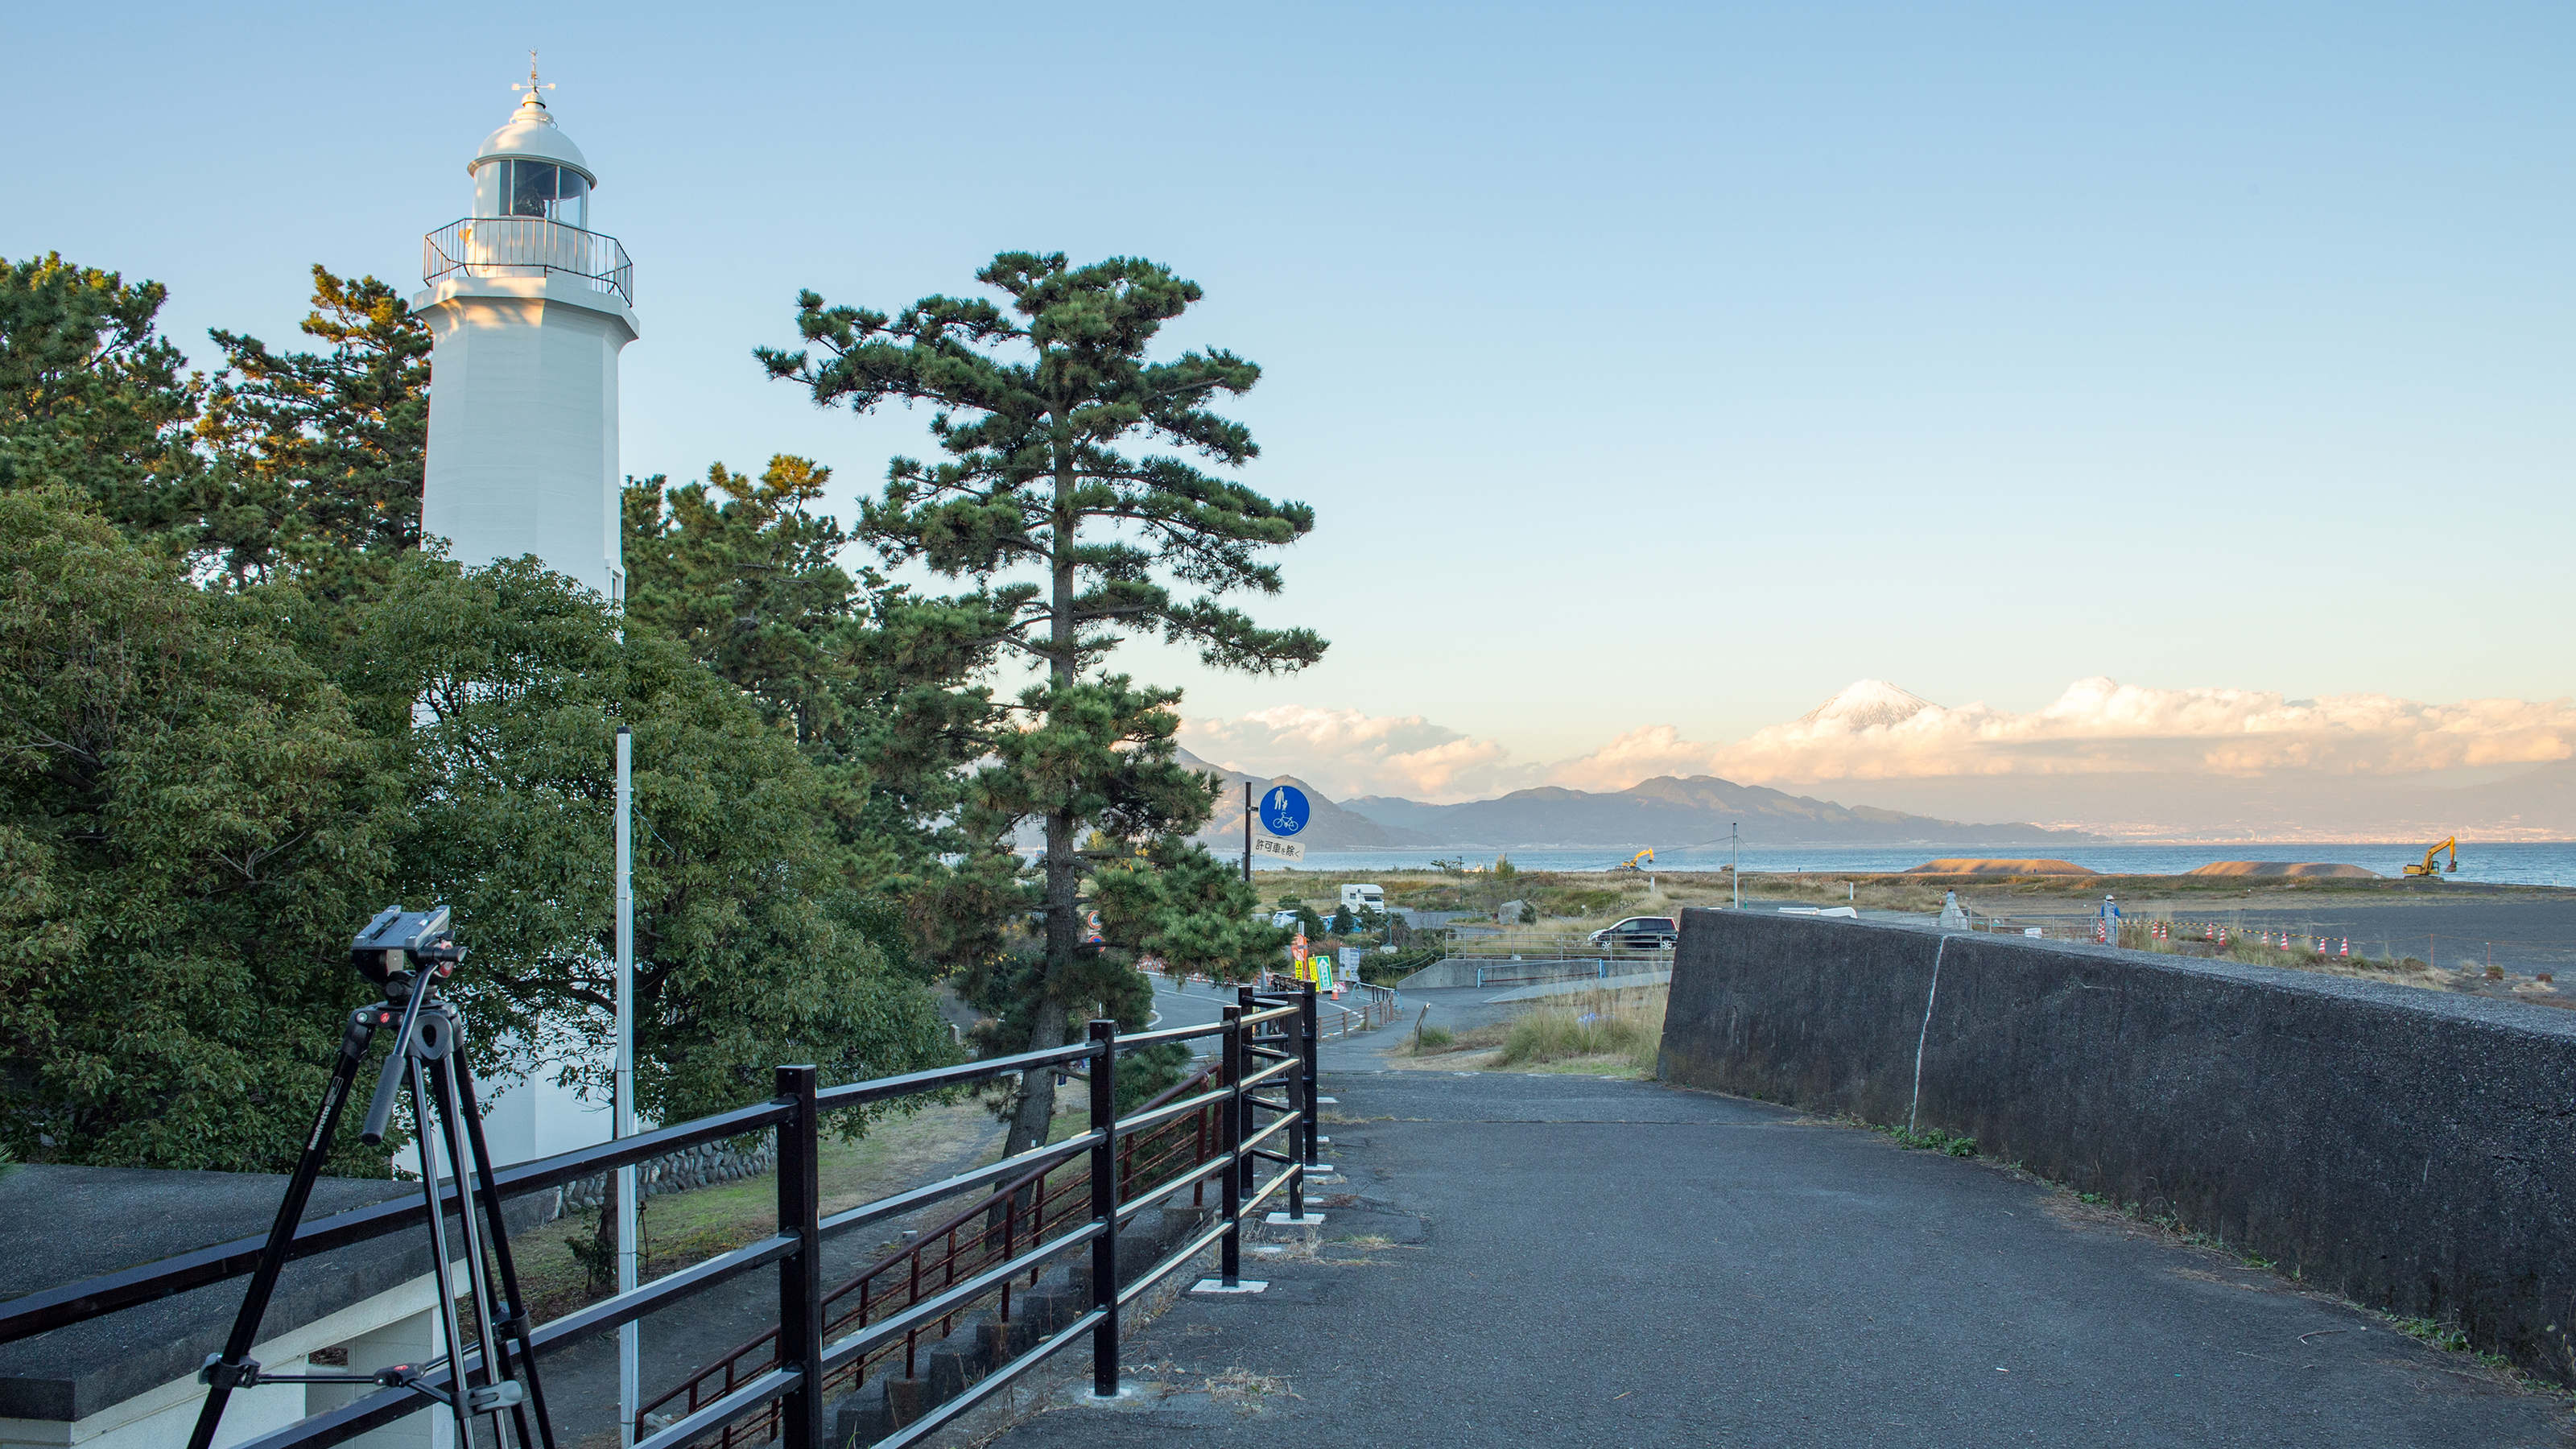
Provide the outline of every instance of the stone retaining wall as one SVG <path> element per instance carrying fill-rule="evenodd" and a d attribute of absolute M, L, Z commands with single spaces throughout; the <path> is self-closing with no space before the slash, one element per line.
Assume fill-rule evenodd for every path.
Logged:
<path fill-rule="evenodd" d="M 1684 915 L 1658 1074 L 1664 1081 L 1975 1139 L 1978 1152 L 2218 1238 L 2309 1282 L 2386 1312 L 2459 1325 L 2475 1346 L 2564 1383 L 2576 1376 L 2576 1012 L 2355 979 L 2066 943 L 1846 921 L 1690 909 Z"/>
<path fill-rule="evenodd" d="M 746 1151 L 726 1142 L 703 1144 L 636 1165 L 640 1190 L 644 1198 L 730 1182 L 768 1173 L 776 1167 L 775 1131 L 763 1133 L 757 1143 Z M 598 1210 L 607 1192 L 607 1174 L 603 1173 L 566 1184 L 559 1211 L 566 1213 Z"/>

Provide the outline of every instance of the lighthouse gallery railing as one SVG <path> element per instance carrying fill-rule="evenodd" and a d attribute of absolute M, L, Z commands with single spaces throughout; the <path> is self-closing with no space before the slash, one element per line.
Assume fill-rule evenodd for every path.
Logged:
<path fill-rule="evenodd" d="M 617 239 L 537 217 L 466 217 L 427 234 L 424 239 L 423 280 L 433 284 L 454 272 L 479 277 L 561 274 L 579 278 L 634 305 L 632 263 Z"/>

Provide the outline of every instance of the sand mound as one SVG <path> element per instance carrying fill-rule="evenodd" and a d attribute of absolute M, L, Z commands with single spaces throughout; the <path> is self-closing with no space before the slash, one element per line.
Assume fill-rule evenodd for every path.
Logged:
<path fill-rule="evenodd" d="M 2185 873 L 2190 876 L 2295 877 L 2314 878 L 2379 879 L 2378 872 L 2347 864 L 2306 862 L 2222 861 L 2200 866 Z"/>
<path fill-rule="evenodd" d="M 1944 858 L 1931 861 L 1903 872 L 1907 874 L 1956 875 L 2059 876 L 2092 876 L 2098 872 L 2063 860 L 2046 859 Z"/>

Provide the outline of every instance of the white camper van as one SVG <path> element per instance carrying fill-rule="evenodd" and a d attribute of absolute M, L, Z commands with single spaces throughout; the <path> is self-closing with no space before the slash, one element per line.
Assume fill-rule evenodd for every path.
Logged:
<path fill-rule="evenodd" d="M 1386 910 L 1383 889 L 1377 884 L 1345 884 L 1340 887 L 1340 906 L 1355 913 L 1364 909 L 1382 912 Z"/>

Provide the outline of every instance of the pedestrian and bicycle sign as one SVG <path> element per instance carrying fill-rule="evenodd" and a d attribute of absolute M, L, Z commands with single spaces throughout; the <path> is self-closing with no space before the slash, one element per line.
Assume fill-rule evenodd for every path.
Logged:
<path fill-rule="evenodd" d="M 1311 803 L 1302 790 L 1290 785 L 1269 785 L 1256 803 L 1251 781 L 1244 781 L 1244 816 L 1243 875 L 1249 882 L 1255 855 L 1284 862 L 1301 862 L 1305 856 L 1304 846 L 1291 838 L 1306 827 L 1311 815 Z"/>
<path fill-rule="evenodd" d="M 1289 785 L 1274 785 L 1261 797 L 1260 822 L 1263 828 L 1273 835 L 1281 837 L 1295 836 L 1307 825 L 1311 812 L 1310 802 L 1301 790 Z"/>

